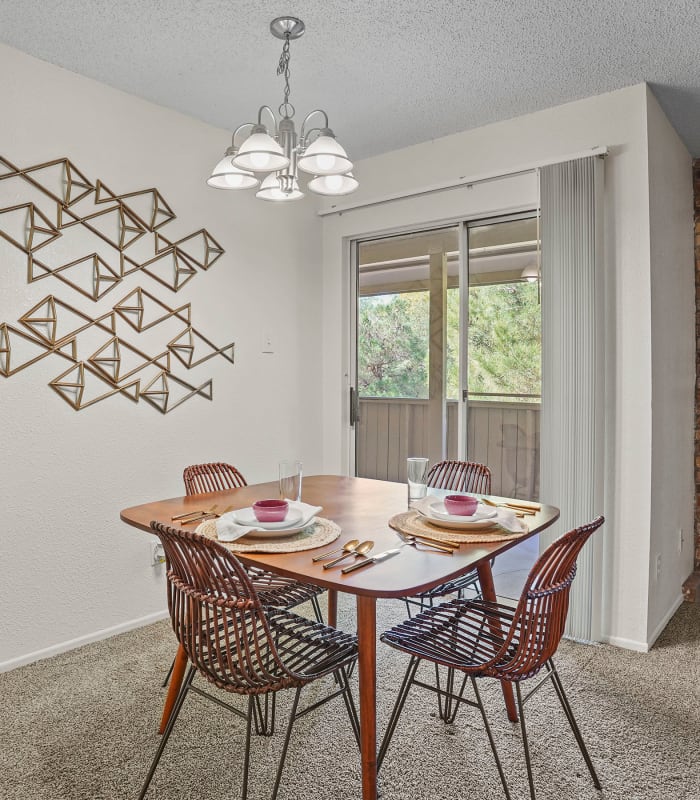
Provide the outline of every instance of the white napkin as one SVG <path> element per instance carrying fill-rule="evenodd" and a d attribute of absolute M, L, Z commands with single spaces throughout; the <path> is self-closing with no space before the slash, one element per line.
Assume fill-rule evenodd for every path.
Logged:
<path fill-rule="evenodd" d="M 498 508 L 495 520 L 498 525 L 509 532 L 516 533 L 520 533 L 527 530 L 527 526 L 520 518 L 516 517 L 515 511 L 513 510 L 502 508 Z"/>
<path fill-rule="evenodd" d="M 289 510 L 299 510 L 302 514 L 302 520 L 297 524 L 301 527 L 306 525 L 322 510 L 322 506 L 315 506 L 299 501 L 293 501 L 289 501 Z"/>
<path fill-rule="evenodd" d="M 228 512 L 215 520 L 217 539 L 221 542 L 233 542 L 251 532 L 263 530 L 259 527 L 239 525 L 234 521 L 232 512 Z"/>
<path fill-rule="evenodd" d="M 235 520 L 237 512 L 233 511 L 224 514 L 216 519 L 216 527 L 217 537 L 219 541 L 230 542 L 234 541 L 242 537 L 251 532 L 265 530 L 258 526 L 251 526 L 238 524 Z M 302 518 L 294 527 L 303 527 L 310 523 L 314 516 L 322 510 L 322 507 L 314 506 L 301 502 L 293 501 L 289 501 L 289 511 L 296 510 L 302 514 Z"/>

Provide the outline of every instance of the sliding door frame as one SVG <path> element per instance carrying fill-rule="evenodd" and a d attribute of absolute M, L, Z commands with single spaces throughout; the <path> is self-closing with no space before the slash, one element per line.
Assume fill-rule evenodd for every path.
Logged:
<path fill-rule="evenodd" d="M 349 444 L 349 475 L 355 475 L 357 462 L 357 416 L 356 411 L 359 406 L 359 398 L 357 389 L 358 377 L 358 308 L 360 295 L 359 280 L 359 254 L 361 245 L 369 242 L 414 234 L 420 234 L 452 227 L 459 227 L 459 266 L 458 271 L 460 296 L 459 319 L 459 369 L 458 418 L 458 440 L 457 457 L 461 460 L 467 459 L 468 403 L 468 368 L 469 294 L 469 230 L 480 226 L 534 218 L 538 213 L 537 207 L 512 213 L 467 218 L 461 217 L 423 225 L 412 225 L 348 239 L 346 252 L 350 268 L 348 272 L 350 285 L 348 295 L 350 300 L 349 319 L 350 326 L 348 339 L 349 349 L 346 401 Z M 353 400 L 357 407 L 352 408 Z"/>

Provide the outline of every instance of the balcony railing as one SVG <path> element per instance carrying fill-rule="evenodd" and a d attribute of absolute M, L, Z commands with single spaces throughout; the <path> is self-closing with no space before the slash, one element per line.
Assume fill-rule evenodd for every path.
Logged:
<path fill-rule="evenodd" d="M 540 403 L 528 402 L 512 402 L 500 400 L 470 400 L 468 404 L 467 458 L 486 464 L 492 471 L 492 493 L 504 496 L 527 499 L 538 499 L 539 493 Z M 357 476 L 404 482 L 406 478 L 406 457 L 428 454 L 428 400 L 361 398 L 359 404 L 360 419 L 357 428 Z M 447 458 L 457 459 L 457 401 L 447 401 Z"/>

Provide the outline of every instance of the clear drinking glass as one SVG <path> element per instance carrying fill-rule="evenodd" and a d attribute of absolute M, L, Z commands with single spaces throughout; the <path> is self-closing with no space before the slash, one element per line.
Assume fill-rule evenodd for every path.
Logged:
<path fill-rule="evenodd" d="M 279 462 L 279 493 L 281 499 L 287 499 L 297 501 L 301 501 L 302 477 L 302 461 L 289 460 Z"/>
<path fill-rule="evenodd" d="M 410 509 L 416 501 L 424 498 L 427 494 L 427 478 L 429 462 L 427 458 L 416 458 L 407 458 L 408 505 Z"/>

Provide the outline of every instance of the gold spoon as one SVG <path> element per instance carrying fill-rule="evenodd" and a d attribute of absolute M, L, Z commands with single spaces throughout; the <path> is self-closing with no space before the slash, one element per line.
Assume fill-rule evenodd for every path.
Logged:
<path fill-rule="evenodd" d="M 342 555 L 323 565 L 323 569 L 327 569 L 335 565 L 346 558 L 351 555 L 359 556 L 364 555 L 371 551 L 374 546 L 374 542 L 370 540 L 367 540 L 352 548 L 347 547 L 350 543 L 346 544 L 344 548 L 347 552 Z"/>
<path fill-rule="evenodd" d="M 312 559 L 313 562 L 317 562 L 324 559 L 328 557 L 347 550 L 353 550 L 361 542 L 357 539 L 350 540 L 342 547 L 326 553 L 317 556 Z"/>

